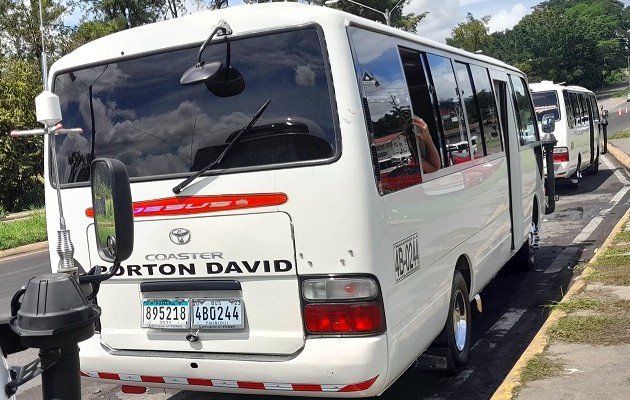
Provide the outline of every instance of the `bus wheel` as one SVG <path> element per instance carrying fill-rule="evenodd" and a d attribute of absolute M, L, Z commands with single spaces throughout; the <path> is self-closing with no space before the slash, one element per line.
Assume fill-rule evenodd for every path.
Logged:
<path fill-rule="evenodd" d="M 538 227 L 532 222 L 528 239 L 522 246 L 519 250 L 516 255 L 516 261 L 519 270 L 524 271 L 530 271 L 534 269 L 535 265 L 535 252 L 539 245 L 538 242 L 539 242 Z"/>
<path fill-rule="evenodd" d="M 590 173 L 594 175 L 598 173 L 599 169 L 599 154 L 595 159 L 589 170 Z M 599 147 L 598 149 L 598 155 L 599 153 Z"/>
<path fill-rule="evenodd" d="M 575 173 L 570 177 L 570 181 L 576 188 L 580 186 L 580 179 L 582 178 L 581 169 L 581 158 L 578 158 L 577 168 Z"/>
<path fill-rule="evenodd" d="M 456 270 L 453 279 L 448 318 L 443 333 L 446 337 L 449 366 L 449 372 L 456 374 L 463 370 L 469 357 L 471 336 L 471 310 L 469 298 L 469 292 L 462 274 Z"/>

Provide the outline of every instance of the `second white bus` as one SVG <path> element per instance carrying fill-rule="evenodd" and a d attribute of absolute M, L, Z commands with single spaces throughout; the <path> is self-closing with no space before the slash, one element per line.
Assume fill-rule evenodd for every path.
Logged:
<path fill-rule="evenodd" d="M 578 185 L 584 171 L 596 174 L 599 168 L 599 156 L 603 148 L 603 135 L 600 123 L 600 112 L 595 94 L 590 90 L 577 86 L 567 86 L 549 81 L 543 81 L 539 83 L 531 83 L 530 87 L 539 124 L 543 115 L 552 114 L 555 120 L 555 128 L 553 133 L 558 142 L 554 149 L 554 173 L 556 178 L 571 180 L 573 184 Z"/>
<path fill-rule="evenodd" d="M 210 11 L 127 30 L 91 42 L 55 62 L 50 73 L 50 85 L 61 100 L 65 127 L 83 127 L 84 136 L 58 136 L 46 143 L 46 186 L 50 237 L 57 232 L 55 187 L 60 184 L 67 226 L 75 235 L 75 257 L 85 270 L 99 263 L 90 208 L 89 164 L 96 156 L 121 159 L 130 174 L 135 216 L 135 249 L 114 278 L 102 284 L 98 300 L 103 312 L 94 337 L 80 344 L 82 375 L 87 379 L 116 382 L 126 387 L 154 386 L 173 389 L 296 396 L 363 397 L 381 394 L 427 350 L 442 355 L 446 367 L 455 373 L 464 369 L 471 347 L 471 301 L 512 257 L 521 257 L 524 268 L 533 266 L 538 228 L 545 210 L 541 143 L 525 74 L 490 57 L 472 54 L 336 10 L 293 3 L 269 3 Z M 428 173 L 422 162 L 427 153 L 408 130 L 412 114 L 425 120 L 439 157 L 437 171 Z M 60 183 L 50 174 L 51 148 L 57 152 L 60 165 Z M 208 166 L 212 167 L 188 183 L 182 182 Z M 50 248 L 54 266 L 57 258 L 55 247 Z"/>

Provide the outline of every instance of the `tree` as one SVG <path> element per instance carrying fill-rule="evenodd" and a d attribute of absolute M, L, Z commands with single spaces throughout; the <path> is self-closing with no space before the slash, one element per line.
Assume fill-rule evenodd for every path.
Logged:
<path fill-rule="evenodd" d="M 418 15 L 411 13 L 403 15 L 401 4 L 407 4 L 412 0 L 405 0 L 404 3 L 399 4 L 399 0 L 363 0 L 357 1 L 367 7 L 365 7 L 346 1 L 340 0 L 334 7 L 353 14 L 369 19 L 384 23 L 385 21 L 384 13 L 388 13 L 391 26 L 396 27 L 407 32 L 416 33 L 417 27 L 421 20 L 427 16 L 429 12 L 424 12 Z M 382 12 L 377 12 L 369 9 L 368 7 L 377 10 L 382 10 Z M 316 4 L 321 4 L 325 1 L 319 2 L 312 2 Z"/>
<path fill-rule="evenodd" d="M 21 0 L 0 0 L 0 55 L 7 57 L 15 57 L 23 59 L 41 59 L 42 41 L 40 26 L 39 1 L 32 1 L 27 4 Z M 44 37 L 47 54 L 58 58 L 62 52 L 64 38 L 69 34 L 69 29 L 63 25 L 62 17 L 67 8 L 51 0 L 42 0 L 42 14 L 45 31 Z"/>
<path fill-rule="evenodd" d="M 9 136 L 5 133 L 15 129 L 35 128 L 38 124 L 35 119 L 34 104 L 34 98 L 41 90 L 41 76 L 39 63 L 35 60 L 28 60 L 13 58 L 0 60 L 0 131 L 0 176 L 0 207 L 8 211 L 19 211 L 33 205 L 43 205 L 44 201 L 43 188 L 43 141 L 41 137 L 25 137 L 16 139 Z"/>
<path fill-rule="evenodd" d="M 139 26 L 157 21 L 166 5 L 166 0 L 92 0 L 87 8 L 99 19 L 106 22 L 114 21 L 124 29 Z M 174 1 L 173 5 L 178 4 Z"/>
<path fill-rule="evenodd" d="M 526 66 L 531 81 L 544 79 L 584 86 L 594 90 L 602 84 L 602 74 L 604 70 L 618 69 L 626 66 L 628 46 L 628 11 L 619 1 L 613 0 L 578 1 L 574 0 L 550 0 L 535 7 L 533 13 L 524 17 L 513 29 L 492 34 L 483 52 L 515 66 L 521 66 L 525 60 L 533 59 Z"/>
<path fill-rule="evenodd" d="M 480 19 L 475 19 L 471 13 L 467 13 L 467 22 L 459 23 L 452 31 L 452 37 L 446 39 L 447 44 L 472 52 L 484 49 L 490 40 L 488 24 L 491 17 L 489 15 L 485 16 Z"/>

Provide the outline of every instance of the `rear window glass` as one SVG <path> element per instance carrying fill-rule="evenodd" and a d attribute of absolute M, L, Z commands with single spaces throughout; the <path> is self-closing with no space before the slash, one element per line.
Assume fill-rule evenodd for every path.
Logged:
<path fill-rule="evenodd" d="M 272 101 L 249 133 L 245 135 L 216 168 L 228 172 L 234 169 L 261 169 L 298 163 L 321 162 L 335 157 L 340 147 L 335 127 L 327 62 L 322 51 L 323 37 L 315 27 L 235 40 L 228 43 L 216 39 L 202 52 L 202 60 L 208 63 L 219 61 L 224 68 L 217 73 L 217 79 L 236 79 L 235 71 L 241 74 L 244 90 L 238 95 L 225 96 L 226 92 L 202 83 L 185 86 L 179 83 L 183 73 L 198 61 L 198 46 L 66 72 L 55 76 L 54 90 L 61 100 L 64 127 L 83 127 L 84 135 L 57 136 L 56 140 L 62 184 L 89 181 L 89 167 L 91 160 L 97 157 L 109 157 L 121 160 L 126 165 L 130 178 L 146 178 L 194 172 L 213 162 L 268 99 Z"/>
<path fill-rule="evenodd" d="M 541 122 L 542 116 L 546 114 L 552 114 L 556 121 L 561 120 L 561 115 L 559 109 L 558 97 L 556 91 L 549 91 L 547 92 L 536 92 L 532 93 L 533 102 L 535 107 L 536 116 L 538 121 Z"/>

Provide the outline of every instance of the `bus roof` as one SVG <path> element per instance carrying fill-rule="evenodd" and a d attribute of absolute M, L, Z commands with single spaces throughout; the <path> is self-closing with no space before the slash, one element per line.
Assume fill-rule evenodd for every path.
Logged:
<path fill-rule="evenodd" d="M 396 36 L 431 47 L 502 67 L 518 71 L 515 67 L 493 58 L 483 55 L 475 54 L 440 43 L 370 20 L 328 7 L 293 3 L 264 3 L 242 5 L 216 10 L 201 11 L 174 19 L 161 21 L 114 33 L 81 46 L 58 60 L 51 69 L 51 79 L 55 71 L 98 63 L 122 57 L 131 57 L 164 49 L 199 44 L 206 40 L 213 27 L 223 18 L 233 29 L 233 37 L 276 29 L 302 26 L 315 22 L 324 27 L 353 25 L 360 26 L 392 36 Z"/>
<path fill-rule="evenodd" d="M 566 86 L 562 83 L 555 83 L 552 81 L 543 81 L 535 83 L 530 83 L 529 85 L 531 90 L 535 92 L 542 91 L 549 91 L 553 90 L 557 91 L 562 90 L 569 90 L 573 91 L 589 93 L 593 93 L 592 91 L 586 88 L 580 86 L 572 85 Z"/>

